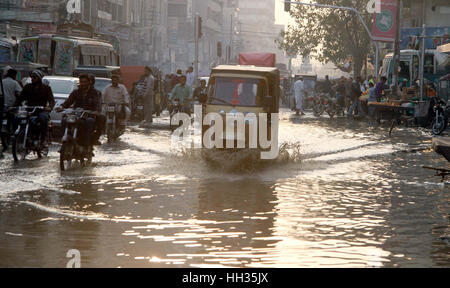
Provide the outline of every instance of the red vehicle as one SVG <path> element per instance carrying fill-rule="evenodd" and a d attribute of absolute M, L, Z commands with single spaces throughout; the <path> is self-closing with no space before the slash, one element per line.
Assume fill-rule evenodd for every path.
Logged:
<path fill-rule="evenodd" d="M 125 85 L 127 89 L 131 92 L 133 89 L 133 85 L 134 83 L 139 81 L 141 77 L 145 74 L 145 67 L 147 66 L 121 66 L 120 69 L 123 85 Z"/>
<path fill-rule="evenodd" d="M 272 53 L 243 53 L 239 54 L 239 65 L 252 65 L 260 67 L 276 67 L 276 54 Z"/>

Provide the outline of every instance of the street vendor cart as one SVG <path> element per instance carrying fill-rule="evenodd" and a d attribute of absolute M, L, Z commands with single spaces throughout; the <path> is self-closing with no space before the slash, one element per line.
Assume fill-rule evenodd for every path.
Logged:
<path fill-rule="evenodd" d="M 391 127 L 389 133 L 391 136 L 392 131 L 396 124 L 399 125 L 403 122 L 407 122 L 411 119 L 414 119 L 414 114 L 415 108 L 407 103 L 405 105 L 404 101 L 392 101 L 388 102 L 369 102 L 367 106 L 375 108 L 377 121 L 385 120 L 392 121 Z"/>

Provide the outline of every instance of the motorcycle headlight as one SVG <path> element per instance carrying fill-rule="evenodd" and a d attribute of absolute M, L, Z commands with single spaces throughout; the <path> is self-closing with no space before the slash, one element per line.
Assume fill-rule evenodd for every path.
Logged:
<path fill-rule="evenodd" d="M 71 115 L 67 117 L 66 122 L 69 123 L 73 124 L 77 122 L 77 117 L 76 117 L 72 115 Z"/>

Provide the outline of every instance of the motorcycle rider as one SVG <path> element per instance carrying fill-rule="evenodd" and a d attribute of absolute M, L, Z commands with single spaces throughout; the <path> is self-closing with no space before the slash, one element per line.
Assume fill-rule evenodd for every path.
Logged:
<path fill-rule="evenodd" d="M 198 101 L 202 104 L 205 104 L 207 100 L 207 90 L 206 81 L 207 80 L 203 79 L 201 80 L 200 81 L 200 86 L 195 89 L 193 95 L 194 100 Z"/>
<path fill-rule="evenodd" d="M 101 112 L 101 100 L 100 96 L 97 92 L 91 85 L 91 81 L 89 75 L 85 74 L 81 74 L 79 77 L 80 84 L 78 89 L 74 90 L 69 97 L 57 110 L 58 111 L 72 107 L 75 109 L 80 108 L 84 110 L 89 110 L 95 112 Z M 95 115 L 90 115 L 85 119 L 80 119 L 80 130 L 81 145 L 86 149 L 90 146 L 91 142 L 94 146 L 98 142 L 98 138 L 101 133 L 95 133 L 96 122 Z M 65 127 L 65 119 L 63 119 L 62 127 Z M 92 139 L 90 139 L 90 135 L 93 135 Z"/>
<path fill-rule="evenodd" d="M 127 122 L 130 118 L 131 114 L 130 105 L 130 98 L 127 90 L 125 86 L 121 84 L 119 84 L 120 76 L 115 74 L 111 77 L 112 83 L 105 88 L 102 93 L 102 103 L 106 106 L 111 104 L 122 105 L 118 117 L 118 121 L 120 126 L 124 131 Z"/>
<path fill-rule="evenodd" d="M 188 101 L 193 98 L 192 97 L 192 88 L 188 85 L 187 84 L 187 77 L 183 75 L 178 79 L 180 83 L 175 86 L 172 91 L 172 93 L 170 97 L 170 101 L 178 100 L 182 106 L 184 111 L 190 111 L 189 103 Z"/>
<path fill-rule="evenodd" d="M 56 103 L 55 102 L 52 90 L 48 85 L 43 84 L 44 73 L 39 70 L 34 70 L 30 75 L 32 83 L 25 86 L 19 96 L 16 100 L 14 106 L 20 106 L 24 102 L 26 102 L 27 106 L 40 106 L 45 107 L 44 111 L 37 111 L 38 120 L 40 124 L 41 128 L 40 138 L 42 146 L 47 147 L 46 141 L 48 133 L 49 112 L 52 111 Z"/>
<path fill-rule="evenodd" d="M 2 80 L 4 92 L 4 110 L 6 114 L 7 126 L 8 131 L 13 131 L 13 126 L 14 118 L 14 114 L 10 113 L 9 109 L 13 106 L 16 100 L 21 93 L 22 89 L 18 82 L 15 80 L 17 75 L 17 71 L 13 68 L 9 68 L 6 72 L 4 79 Z M 6 152 L 7 148 L 6 143 L 2 142 L 3 152 Z M 1 141 L 4 141 L 3 137 Z"/>
<path fill-rule="evenodd" d="M 353 115 L 355 109 L 357 109 L 360 116 L 361 116 L 365 117 L 365 113 L 363 110 L 361 102 L 359 98 L 362 94 L 361 87 L 362 80 L 360 76 L 358 76 L 356 80 L 352 83 L 351 90 L 351 97 L 352 103 L 350 108 L 349 108 L 347 116 L 350 117 Z"/>

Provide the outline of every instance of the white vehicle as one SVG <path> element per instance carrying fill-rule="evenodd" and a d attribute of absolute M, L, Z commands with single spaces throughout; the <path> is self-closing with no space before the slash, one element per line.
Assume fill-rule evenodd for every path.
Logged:
<path fill-rule="evenodd" d="M 78 89 L 79 79 L 74 77 L 56 76 L 47 76 L 43 78 L 43 79 L 48 81 L 51 88 L 56 102 L 55 108 L 60 106 L 68 99 L 70 95 L 74 90 Z M 62 114 L 52 111 L 50 116 L 53 126 L 57 127 L 61 127 Z"/>
<path fill-rule="evenodd" d="M 95 89 L 101 92 L 103 92 L 103 91 L 107 86 L 112 84 L 112 82 L 110 78 L 97 78 L 96 76 L 95 83 Z"/>

